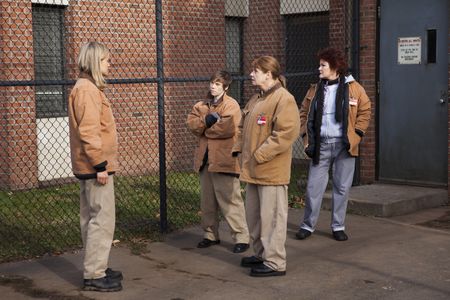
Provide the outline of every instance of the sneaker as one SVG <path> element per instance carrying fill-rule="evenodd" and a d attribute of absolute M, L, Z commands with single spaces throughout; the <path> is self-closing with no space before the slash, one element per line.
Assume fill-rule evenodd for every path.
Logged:
<path fill-rule="evenodd" d="M 83 289 L 86 291 L 90 291 L 109 292 L 113 292 L 122 290 L 122 286 L 120 281 L 114 280 L 106 276 L 101 278 L 95 279 L 84 279 L 84 285 Z"/>

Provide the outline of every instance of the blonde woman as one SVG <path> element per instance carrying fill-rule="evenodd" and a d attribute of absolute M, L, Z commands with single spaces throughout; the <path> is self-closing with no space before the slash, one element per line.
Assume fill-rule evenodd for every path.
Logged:
<path fill-rule="evenodd" d="M 73 173 L 80 181 L 80 222 L 82 239 L 85 252 L 84 259 L 84 290 L 107 292 L 121 290 L 122 273 L 108 268 L 108 260 L 115 227 L 115 201 L 113 179 L 113 174 L 118 170 L 117 155 L 118 148 L 115 122 L 112 112 L 110 103 L 103 92 L 106 85 L 105 78 L 108 74 L 110 53 L 105 46 L 96 42 L 90 42 L 82 46 L 78 59 L 78 64 L 80 75 L 69 97 L 69 120 L 71 155 Z"/>
<path fill-rule="evenodd" d="M 288 186 L 290 179 L 292 152 L 292 145 L 299 135 L 300 124 L 298 107 L 293 96 L 286 90 L 284 77 L 280 76 L 280 65 L 274 57 L 268 56 L 263 56 L 253 61 L 252 65 L 253 69 L 250 75 L 253 85 L 258 86 L 261 91 L 252 97 L 244 109 L 237 142 L 233 148 L 233 155 L 241 154 L 241 171 L 240 180 L 246 183 L 246 206 L 247 218 L 254 255 L 241 259 L 241 267 L 251 267 L 250 276 L 261 277 L 286 275 L 286 253 L 285 246 L 287 226 L 288 204 Z"/>

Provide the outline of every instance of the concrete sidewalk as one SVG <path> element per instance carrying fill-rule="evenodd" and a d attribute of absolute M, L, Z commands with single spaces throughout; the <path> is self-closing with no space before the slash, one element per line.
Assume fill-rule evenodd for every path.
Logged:
<path fill-rule="evenodd" d="M 249 269 L 239 267 L 242 256 L 253 254 L 250 250 L 243 254 L 233 254 L 231 241 L 227 226 L 222 226 L 222 244 L 205 249 L 196 249 L 196 243 L 202 239 L 201 228 L 195 227 L 167 236 L 166 241 L 148 244 L 146 253 L 134 255 L 124 246 L 113 248 L 111 255 L 111 266 L 124 272 L 123 291 L 114 293 L 85 292 L 81 290 L 82 266 L 82 253 L 76 253 L 0 265 L 0 299 L 7 299 L 219 299 L 434 299 L 450 299 L 450 231 L 434 229 L 415 225 L 443 215 L 450 210 L 449 206 L 420 212 L 411 215 L 388 219 L 347 215 L 347 231 L 350 239 L 346 242 L 336 242 L 331 237 L 329 227 L 330 213 L 322 210 L 318 229 L 311 238 L 301 241 L 293 239 L 300 219 L 303 214 L 303 210 L 289 210 L 289 217 L 287 247 L 288 255 L 287 276 L 256 279 L 248 275 Z"/>

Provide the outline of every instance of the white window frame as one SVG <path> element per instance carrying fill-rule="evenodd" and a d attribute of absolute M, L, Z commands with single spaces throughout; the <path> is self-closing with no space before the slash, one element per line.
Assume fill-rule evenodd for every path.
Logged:
<path fill-rule="evenodd" d="M 69 4 L 69 0 L 31 0 L 31 3 L 36 4 L 42 4 L 53 5 L 57 5 L 68 6 Z"/>

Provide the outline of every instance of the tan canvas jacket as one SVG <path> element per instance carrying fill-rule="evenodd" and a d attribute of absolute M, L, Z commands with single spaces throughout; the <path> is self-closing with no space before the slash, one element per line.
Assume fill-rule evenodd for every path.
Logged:
<path fill-rule="evenodd" d="M 347 135 L 350 146 L 348 153 L 353 156 L 358 156 L 359 152 L 359 145 L 362 137 L 356 133 L 356 129 L 363 135 L 368 128 L 371 116 L 371 103 L 363 87 L 356 81 L 349 82 L 349 98 L 352 100 L 349 104 L 349 108 L 347 130 Z M 308 143 L 307 124 L 312 102 L 316 92 L 317 85 L 313 84 L 308 91 L 302 103 L 300 110 L 300 122 L 301 120 L 300 134 L 303 139 L 304 146 L 307 147 Z"/>
<path fill-rule="evenodd" d="M 106 162 L 106 171 L 110 172 L 114 172 L 118 170 L 118 164 L 117 160 L 118 152 L 118 146 L 115 121 L 112 113 L 111 106 L 104 93 L 100 90 L 89 79 L 83 78 L 79 78 L 76 83 L 70 94 L 68 106 L 70 139 L 72 167 L 74 175 L 94 174 L 98 171 L 94 167 Z"/>
<path fill-rule="evenodd" d="M 217 172 L 239 174 L 240 170 L 239 164 L 237 158 L 232 156 L 232 148 L 235 142 L 238 128 L 241 118 L 241 113 L 239 105 L 237 101 L 225 94 L 221 100 L 216 104 L 212 104 L 210 100 L 201 101 L 195 104 L 188 116 L 186 122 L 189 129 L 192 133 L 198 137 L 198 142 L 195 150 L 194 161 L 194 170 L 198 172 L 202 166 L 206 151 L 208 151 L 208 172 Z M 221 118 L 212 127 L 207 128 L 205 124 L 205 116 L 216 111 Z"/>
<path fill-rule="evenodd" d="M 281 84 L 277 84 L 276 86 L 264 94 L 256 94 L 249 101 L 243 111 L 243 118 L 239 127 L 238 139 L 233 149 L 234 152 L 241 152 L 241 173 L 240 180 L 248 183 L 264 185 L 285 185 L 289 183 L 290 179 L 292 152 L 292 145 L 299 136 L 300 125 L 298 108 L 294 98 Z"/>

